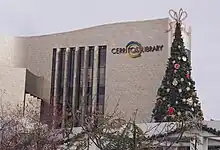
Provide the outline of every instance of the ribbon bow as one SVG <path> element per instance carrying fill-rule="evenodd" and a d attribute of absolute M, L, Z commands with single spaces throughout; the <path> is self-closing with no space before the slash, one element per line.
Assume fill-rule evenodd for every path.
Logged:
<path fill-rule="evenodd" d="M 170 11 L 169 9 L 169 14 L 171 18 L 175 20 L 176 22 L 180 23 L 186 19 L 187 17 L 187 12 L 185 11 L 181 8 L 179 11 L 179 13 L 178 13 L 175 11 L 171 9 Z"/>
<path fill-rule="evenodd" d="M 182 8 L 178 11 L 180 12 L 177 12 L 172 9 L 169 10 L 169 14 L 172 19 L 178 23 L 180 23 L 181 25 L 182 21 L 184 21 L 187 17 L 188 15 L 186 11 L 185 12 Z M 172 23 L 173 23 L 175 22 L 170 22 L 169 25 L 169 29 L 165 32 L 168 32 L 172 30 Z M 187 34 L 187 35 L 191 34 L 187 32 L 185 28 L 184 28 L 180 30 L 184 30 Z"/>

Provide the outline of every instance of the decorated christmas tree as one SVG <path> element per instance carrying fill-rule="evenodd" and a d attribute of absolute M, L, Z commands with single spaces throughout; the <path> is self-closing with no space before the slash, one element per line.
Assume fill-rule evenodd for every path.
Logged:
<path fill-rule="evenodd" d="M 181 31 L 182 22 L 187 16 L 186 12 L 180 9 L 179 14 L 170 9 L 170 14 L 173 19 L 175 19 L 175 31 L 174 38 L 172 44 L 170 58 L 168 59 L 168 63 L 162 83 L 159 89 L 158 88 L 156 103 L 152 113 L 152 117 L 154 118 L 155 122 L 167 122 L 186 121 L 193 117 L 203 119 L 203 114 L 201 109 L 201 105 L 198 99 L 195 88 L 195 83 L 191 76 L 191 64 L 186 53 Z"/>

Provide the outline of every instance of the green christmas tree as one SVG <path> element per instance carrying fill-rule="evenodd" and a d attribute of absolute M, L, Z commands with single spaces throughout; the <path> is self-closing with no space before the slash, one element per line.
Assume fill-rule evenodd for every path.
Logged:
<path fill-rule="evenodd" d="M 154 118 L 155 122 L 174 122 L 182 120 L 182 121 L 186 121 L 193 117 L 197 117 L 198 118 L 203 119 L 203 114 L 201 109 L 201 105 L 198 99 L 195 88 L 195 83 L 191 77 L 191 65 L 186 52 L 183 40 L 181 33 L 181 15 L 177 16 L 177 13 L 175 13 L 175 20 L 176 22 L 174 39 L 172 43 L 171 52 L 170 58 L 168 59 L 168 63 L 162 83 L 159 89 L 158 88 L 156 103 L 152 113 L 152 117 Z M 182 8 L 180 11 L 183 13 Z"/>

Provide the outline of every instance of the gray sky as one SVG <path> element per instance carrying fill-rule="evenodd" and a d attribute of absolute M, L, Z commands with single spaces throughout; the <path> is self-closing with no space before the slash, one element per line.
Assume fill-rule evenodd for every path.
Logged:
<path fill-rule="evenodd" d="M 220 108 L 220 99 L 218 93 L 219 87 L 216 85 L 220 83 L 220 70 L 218 64 L 220 57 L 220 51 L 219 47 L 220 41 L 220 17 L 219 12 L 220 0 L 168 0 L 98 0 L 0 0 L 0 35 L 36 35 L 67 31 L 109 23 L 117 22 L 141 20 L 151 19 L 164 17 L 168 17 L 168 11 L 170 8 L 178 10 L 181 7 L 187 11 L 189 15 L 186 22 L 192 26 L 192 57 L 193 75 L 196 85 L 205 116 L 206 119 L 214 118 L 215 119 L 220 119 L 220 114 L 218 115 Z"/>

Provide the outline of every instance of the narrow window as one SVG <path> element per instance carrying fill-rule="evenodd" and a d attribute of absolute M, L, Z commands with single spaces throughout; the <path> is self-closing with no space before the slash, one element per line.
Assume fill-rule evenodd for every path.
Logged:
<path fill-rule="evenodd" d="M 105 93 L 105 83 L 106 75 L 105 77 L 106 65 L 106 54 L 107 46 L 99 46 L 99 50 L 98 63 L 98 71 L 97 88 L 97 103 L 95 104 L 97 104 L 96 108 L 97 106 L 97 111 L 101 113 L 104 113 L 104 109 Z"/>

